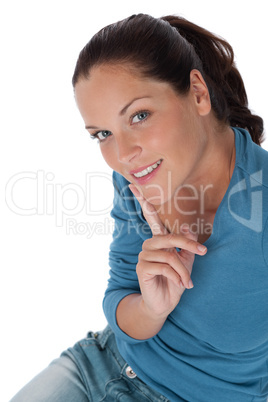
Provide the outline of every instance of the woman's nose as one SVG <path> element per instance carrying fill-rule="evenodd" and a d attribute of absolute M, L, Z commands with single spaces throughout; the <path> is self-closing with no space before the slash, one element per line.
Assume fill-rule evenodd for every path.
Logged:
<path fill-rule="evenodd" d="M 141 153 L 141 147 L 137 144 L 136 143 L 125 138 L 119 138 L 121 139 L 117 139 L 117 151 L 118 161 L 125 164 L 130 162 Z"/>

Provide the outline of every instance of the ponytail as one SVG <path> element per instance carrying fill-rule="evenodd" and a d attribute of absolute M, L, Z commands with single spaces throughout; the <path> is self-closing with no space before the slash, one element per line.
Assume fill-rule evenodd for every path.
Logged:
<path fill-rule="evenodd" d="M 260 145 L 263 140 L 263 122 L 262 118 L 256 115 L 252 114 L 248 107 L 248 101 L 246 92 L 242 78 L 234 62 L 234 53 L 230 44 L 222 38 L 216 36 L 210 32 L 180 17 L 172 16 L 166 16 L 161 19 L 168 22 L 172 27 L 176 28 L 180 35 L 188 41 L 193 46 L 196 53 L 202 63 L 204 78 L 207 84 L 210 94 L 212 106 L 219 120 L 227 122 L 232 126 L 244 128 L 248 130 L 254 142 Z"/>

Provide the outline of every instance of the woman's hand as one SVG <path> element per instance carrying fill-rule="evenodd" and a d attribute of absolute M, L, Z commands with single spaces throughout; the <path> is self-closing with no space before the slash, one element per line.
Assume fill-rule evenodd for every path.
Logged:
<path fill-rule="evenodd" d="M 143 198 L 135 186 L 132 183 L 129 187 L 140 203 L 144 216 L 148 223 L 152 231 L 153 237 L 144 241 L 142 251 L 140 252 L 137 267 L 137 272 L 143 303 L 143 307 L 148 315 L 157 320 L 166 318 L 173 310 L 177 306 L 184 291 L 193 287 L 190 275 L 191 275 L 195 254 L 204 255 L 207 251 L 206 247 L 197 242 L 197 236 L 189 231 L 189 227 L 185 225 L 181 228 L 183 234 L 175 234 L 169 233 L 161 221 L 153 205 Z M 176 247 L 180 249 L 180 253 L 176 249 Z"/>

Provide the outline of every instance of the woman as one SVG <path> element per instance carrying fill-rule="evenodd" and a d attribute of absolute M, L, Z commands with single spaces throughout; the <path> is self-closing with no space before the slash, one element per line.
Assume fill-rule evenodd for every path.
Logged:
<path fill-rule="evenodd" d="M 268 154 L 260 146 L 263 133 L 263 120 L 250 112 L 242 79 L 234 64 L 232 46 L 207 31 L 179 17 L 170 16 L 159 19 L 139 14 L 104 28 L 92 38 L 79 55 L 73 78 L 74 91 L 77 104 L 91 137 L 98 139 L 103 157 L 113 170 L 115 194 L 112 216 L 115 220 L 114 236 L 110 253 L 110 277 L 103 305 L 109 325 L 104 331 L 90 335 L 67 351 L 14 397 L 11 401 L 196 401 L 200 402 L 231 401 L 266 401 L 268 392 Z"/>

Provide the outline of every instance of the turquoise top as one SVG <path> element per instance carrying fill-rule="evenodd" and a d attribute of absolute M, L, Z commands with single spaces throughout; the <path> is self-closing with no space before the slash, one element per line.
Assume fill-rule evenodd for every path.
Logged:
<path fill-rule="evenodd" d="M 115 334 L 120 353 L 132 368 L 140 379 L 173 401 L 214 402 L 227 402 L 266 401 L 268 393 L 268 152 L 253 143 L 247 130 L 235 128 L 236 163 L 229 186 L 215 216 L 212 234 L 205 244 L 209 250 L 205 256 L 195 258 L 192 275 L 194 289 L 184 291 L 180 302 L 167 319 L 162 329 L 156 336 L 144 341 L 131 338 L 118 327 L 116 320 L 117 305 L 126 295 L 140 291 L 136 271 L 136 265 L 143 241 L 152 236 L 150 228 L 143 216 L 140 205 L 128 188 L 129 182 L 117 173 L 113 173 L 115 191 L 114 206 L 111 214 L 115 221 L 115 228 L 110 251 L 110 276 L 103 303 L 104 311 L 108 321 Z"/>

